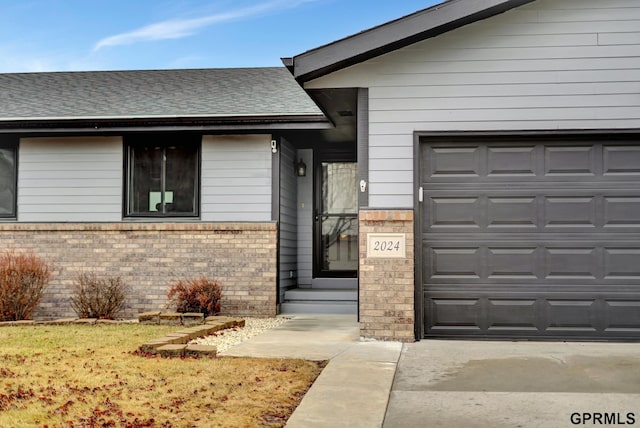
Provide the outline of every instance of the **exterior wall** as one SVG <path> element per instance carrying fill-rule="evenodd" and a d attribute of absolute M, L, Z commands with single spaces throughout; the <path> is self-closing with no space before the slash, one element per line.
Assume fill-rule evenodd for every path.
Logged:
<path fill-rule="evenodd" d="M 18 162 L 18 221 L 22 222 L 111 221 L 119 221 L 122 217 L 123 146 L 121 137 L 74 137 L 72 138 L 24 138 L 20 140 Z"/>
<path fill-rule="evenodd" d="M 23 222 L 113 222 L 122 220 L 123 176 L 123 145 L 121 137 L 63 137 L 59 138 L 25 138 L 20 140 L 18 172 L 18 221 Z M 202 144 L 201 191 L 201 217 L 203 221 L 271 221 L 271 135 L 241 135 L 237 136 L 204 136 Z"/>
<path fill-rule="evenodd" d="M 313 267 L 313 203 L 314 205 L 313 196 L 314 192 L 313 187 L 313 151 L 310 149 L 298 150 L 298 161 L 301 157 L 307 166 L 307 173 L 305 177 L 298 177 L 298 194 L 297 198 L 298 208 L 298 243 L 297 247 L 298 267 L 298 286 L 302 288 L 310 288 L 312 283 Z"/>
<path fill-rule="evenodd" d="M 99 275 L 121 276 L 132 288 L 123 317 L 131 317 L 141 312 L 164 309 L 167 303 L 166 296 L 170 281 L 177 278 L 206 276 L 218 280 L 223 287 L 222 313 L 230 315 L 276 316 L 277 231 L 275 223 L 230 223 L 226 224 L 206 223 L 110 223 L 36 224 L 7 223 L 0 225 L 0 242 L 2 247 L 30 250 L 55 264 L 55 274 L 35 315 L 36 318 L 54 318 L 75 316 L 69 302 L 70 291 L 74 280 L 80 272 L 94 272 Z"/>
<path fill-rule="evenodd" d="M 287 288 L 294 288 L 297 284 L 297 226 L 297 178 L 293 167 L 296 160 L 296 150 L 287 142 L 283 141 L 280 146 L 281 153 L 280 166 L 280 222 L 279 241 L 280 263 L 280 277 L 279 284 L 280 302 L 284 301 L 284 293 Z M 293 276 L 289 274 L 293 271 Z"/>
<path fill-rule="evenodd" d="M 78 272 L 93 271 L 99 274 L 120 276 L 133 287 L 123 316 L 130 317 L 140 312 L 164 308 L 169 282 L 174 278 L 205 275 L 219 280 L 223 286 L 223 314 L 273 316 L 276 312 L 277 228 L 272 218 L 272 158 L 269 135 L 244 135 L 240 136 L 203 136 L 202 148 L 201 187 L 201 222 L 178 223 L 158 222 L 122 222 L 123 175 L 123 137 L 88 137 L 24 138 L 20 140 L 18 172 L 18 222 L 0 223 L 0 247 L 30 250 L 55 263 L 56 274 L 36 315 L 41 318 L 74 316 L 69 301 L 70 289 Z M 290 192 L 296 197 L 295 189 Z"/>
<path fill-rule="evenodd" d="M 369 87 L 369 199 L 369 207 L 413 207 L 413 131 L 514 130 L 640 128 L 640 5 L 637 0 L 538 0 L 505 13 L 415 44 L 305 84 L 305 88 Z"/>
<path fill-rule="evenodd" d="M 360 333 L 363 338 L 412 342 L 415 336 L 414 329 L 415 315 L 414 298 L 414 218 L 413 211 L 405 210 L 361 210 L 359 214 L 359 246 L 360 250 L 359 273 L 359 299 Z M 406 258 L 400 259 L 367 258 L 367 237 L 368 233 L 404 233 L 406 238 Z"/>
<path fill-rule="evenodd" d="M 272 135 L 225 135 L 223 136 L 203 136 L 202 145 L 201 192 L 201 217 L 203 221 L 270 221 L 272 214 L 272 167 L 270 142 Z"/>

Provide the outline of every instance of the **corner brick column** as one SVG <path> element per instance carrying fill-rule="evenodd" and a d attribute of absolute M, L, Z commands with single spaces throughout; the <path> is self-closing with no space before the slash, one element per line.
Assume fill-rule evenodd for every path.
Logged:
<path fill-rule="evenodd" d="M 414 213 L 410 210 L 360 210 L 359 215 L 359 293 L 360 333 L 363 338 L 409 342 L 413 342 L 415 317 L 414 302 Z M 399 233 L 405 235 L 405 258 L 379 258 L 367 257 L 367 236 L 372 233 Z"/>

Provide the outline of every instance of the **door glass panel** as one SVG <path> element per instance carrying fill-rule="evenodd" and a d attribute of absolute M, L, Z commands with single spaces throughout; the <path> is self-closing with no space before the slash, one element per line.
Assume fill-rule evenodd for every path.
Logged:
<path fill-rule="evenodd" d="M 321 270 L 326 271 L 356 271 L 358 262 L 357 185 L 357 164 L 344 162 L 324 162 L 322 166 L 322 196 L 321 219 Z"/>
<path fill-rule="evenodd" d="M 322 172 L 323 176 L 322 185 L 322 209 L 323 214 L 353 214 L 357 213 L 357 195 L 356 191 L 357 171 L 357 163 L 322 163 Z"/>

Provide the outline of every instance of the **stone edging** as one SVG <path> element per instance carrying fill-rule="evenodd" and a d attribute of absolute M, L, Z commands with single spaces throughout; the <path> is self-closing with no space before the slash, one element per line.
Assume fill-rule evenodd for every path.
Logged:
<path fill-rule="evenodd" d="M 161 338 L 151 340 L 143 344 L 139 347 L 139 351 L 146 354 L 158 355 L 164 357 L 200 356 L 215 357 L 217 353 L 216 346 L 206 345 L 189 344 L 190 341 L 199 337 L 210 335 L 218 331 L 230 328 L 239 327 L 244 327 L 245 323 L 244 319 L 221 316 L 212 316 L 204 319 L 204 324 L 189 327 L 167 335 Z M 152 314 L 152 319 L 157 319 L 160 325 L 161 314 L 151 313 L 146 314 L 141 314 L 140 317 L 145 317 Z M 165 318 L 171 318 L 175 320 L 175 316 Z M 188 317 L 189 320 L 194 317 Z"/>

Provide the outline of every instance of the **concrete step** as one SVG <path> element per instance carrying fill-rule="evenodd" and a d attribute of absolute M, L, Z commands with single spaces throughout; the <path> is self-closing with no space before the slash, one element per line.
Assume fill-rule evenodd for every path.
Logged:
<path fill-rule="evenodd" d="M 357 289 L 358 285 L 358 278 L 312 278 L 311 283 L 311 288 L 316 288 L 325 289 L 329 288 L 334 289 Z"/>
<path fill-rule="evenodd" d="M 356 289 L 337 289 L 325 288 L 321 289 L 317 288 L 308 289 L 300 288 L 294 288 L 296 289 L 287 290 L 284 295 L 285 302 L 296 301 L 351 301 L 356 302 L 358 297 Z"/>
<path fill-rule="evenodd" d="M 341 302 L 333 301 L 315 302 L 309 301 L 307 302 L 285 302 L 280 305 L 280 314 L 334 314 L 357 315 L 357 302 Z"/>

